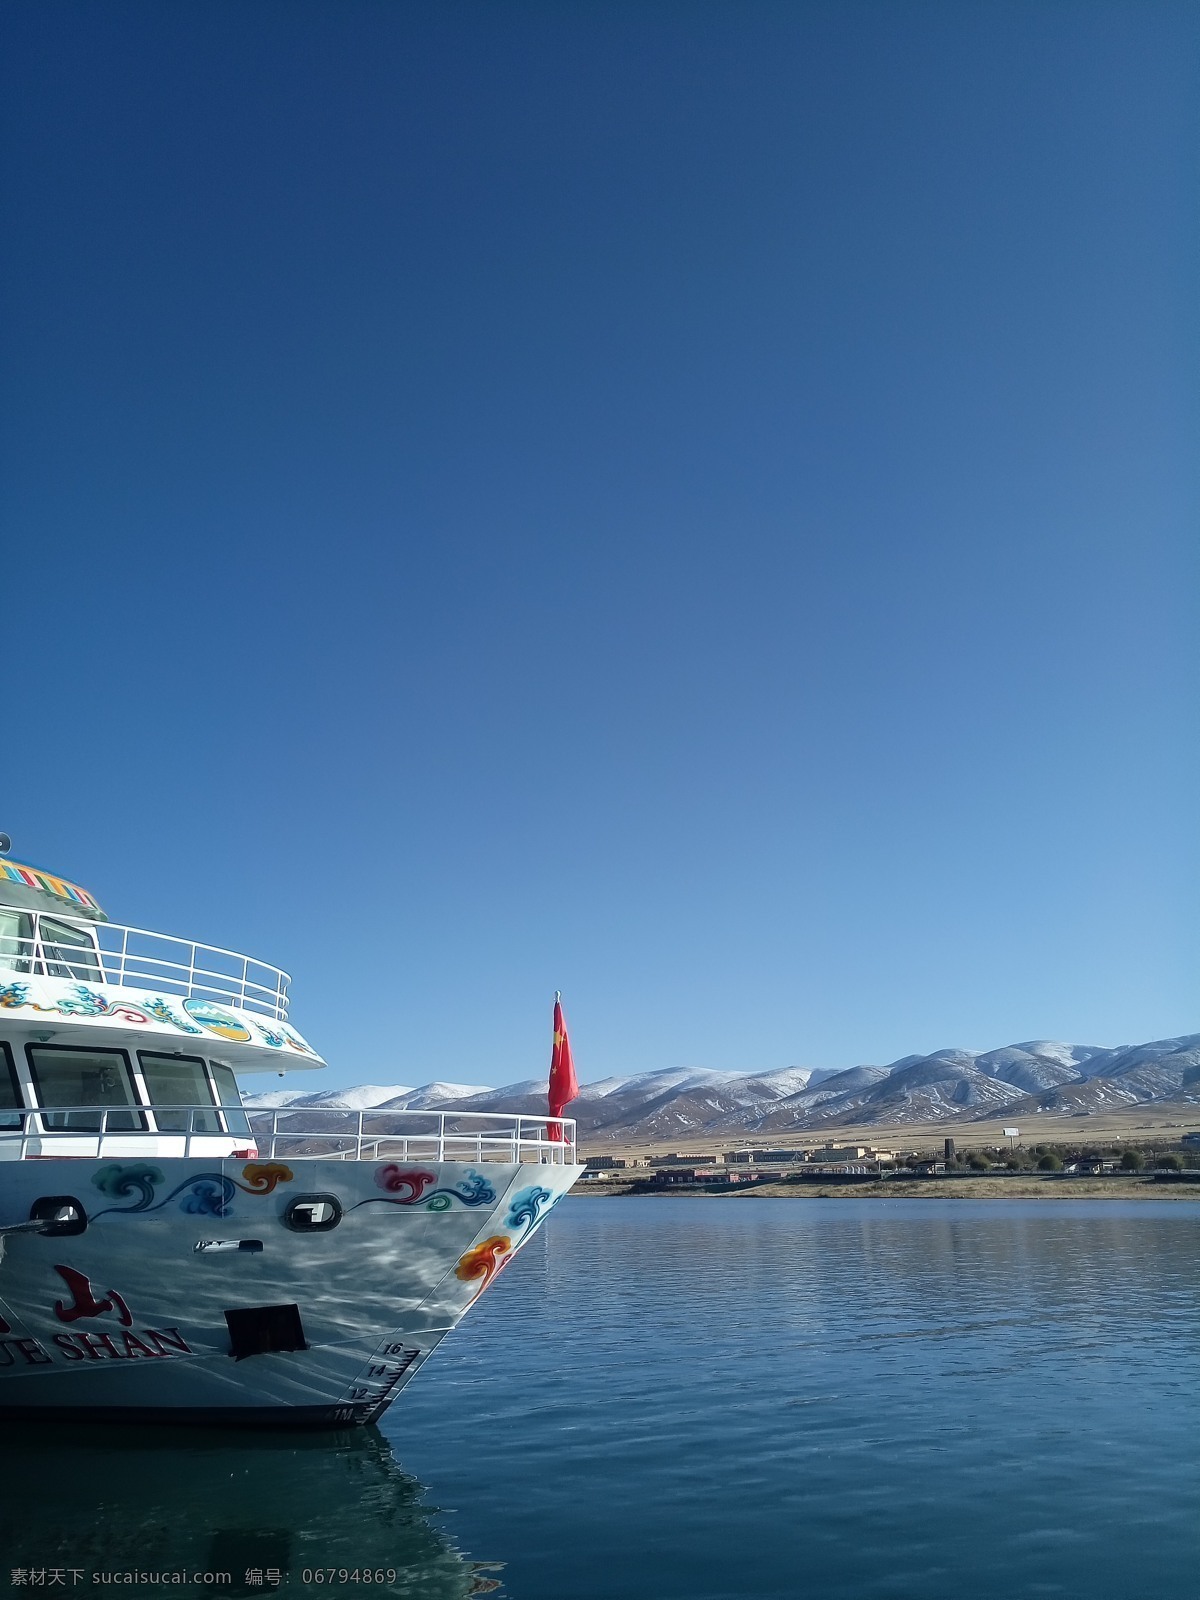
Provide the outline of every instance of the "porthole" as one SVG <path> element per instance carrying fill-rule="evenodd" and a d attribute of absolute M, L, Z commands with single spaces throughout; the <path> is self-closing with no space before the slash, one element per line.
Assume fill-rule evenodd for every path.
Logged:
<path fill-rule="evenodd" d="M 30 1220 L 45 1219 L 45 1225 L 39 1231 L 42 1236 L 58 1237 L 83 1234 L 87 1227 L 87 1215 L 81 1202 L 72 1195 L 40 1196 L 30 1207 Z"/>
<path fill-rule="evenodd" d="M 308 1232 L 329 1231 L 337 1226 L 343 1215 L 342 1205 L 335 1195 L 325 1193 L 294 1196 L 289 1202 L 282 1215 L 283 1224 L 293 1231 Z"/>

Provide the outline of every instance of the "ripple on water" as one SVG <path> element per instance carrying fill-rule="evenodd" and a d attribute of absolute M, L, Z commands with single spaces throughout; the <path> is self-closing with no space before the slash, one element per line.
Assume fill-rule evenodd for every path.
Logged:
<path fill-rule="evenodd" d="M 385 1422 L 405 1466 L 455 1509 L 454 1532 L 466 1548 L 503 1552 L 512 1600 L 708 1597 L 963 1596 L 981 1600 L 1038 1592 L 1130 1600 L 1151 1570 L 1162 1584 L 1189 1582 L 1199 1551 L 1194 1510 L 1200 1483 L 1192 1437 L 1200 1416 L 1200 1301 L 1195 1268 L 1200 1210 L 1173 1204 L 946 1202 L 778 1202 L 588 1199 L 565 1203 Z"/>

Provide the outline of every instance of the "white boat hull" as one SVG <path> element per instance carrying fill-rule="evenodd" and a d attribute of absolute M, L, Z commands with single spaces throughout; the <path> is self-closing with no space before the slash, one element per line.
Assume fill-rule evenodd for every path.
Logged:
<path fill-rule="evenodd" d="M 0 1243 L 0 1416 L 307 1426 L 375 1421 L 582 1172 L 577 1165 L 399 1161 L 153 1159 L 28 1160 L 0 1168 L 0 1226 L 21 1223 L 54 1201 L 72 1200 L 87 1219 L 82 1231 L 10 1232 Z M 325 1231 L 297 1231 L 312 1205 L 328 1208 Z"/>

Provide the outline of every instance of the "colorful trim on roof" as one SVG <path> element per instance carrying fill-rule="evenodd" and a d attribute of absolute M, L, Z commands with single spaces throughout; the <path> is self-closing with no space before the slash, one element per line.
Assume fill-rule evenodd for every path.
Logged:
<path fill-rule="evenodd" d="M 79 886 L 42 870 L 8 860 L 0 860 L 0 879 L 19 883 L 79 906 L 99 916 L 104 916 L 100 906 L 88 892 Z"/>

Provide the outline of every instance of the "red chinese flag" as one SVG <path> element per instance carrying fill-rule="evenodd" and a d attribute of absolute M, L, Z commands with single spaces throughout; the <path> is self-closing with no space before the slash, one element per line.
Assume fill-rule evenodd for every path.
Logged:
<path fill-rule="evenodd" d="M 569 1040 L 558 993 L 556 992 L 553 1013 L 553 1045 L 549 1079 L 549 1115 L 554 1118 L 561 1117 L 565 1106 L 578 1096 L 578 1088 Z M 548 1123 L 546 1136 L 554 1142 L 562 1139 L 562 1128 L 556 1123 Z"/>

